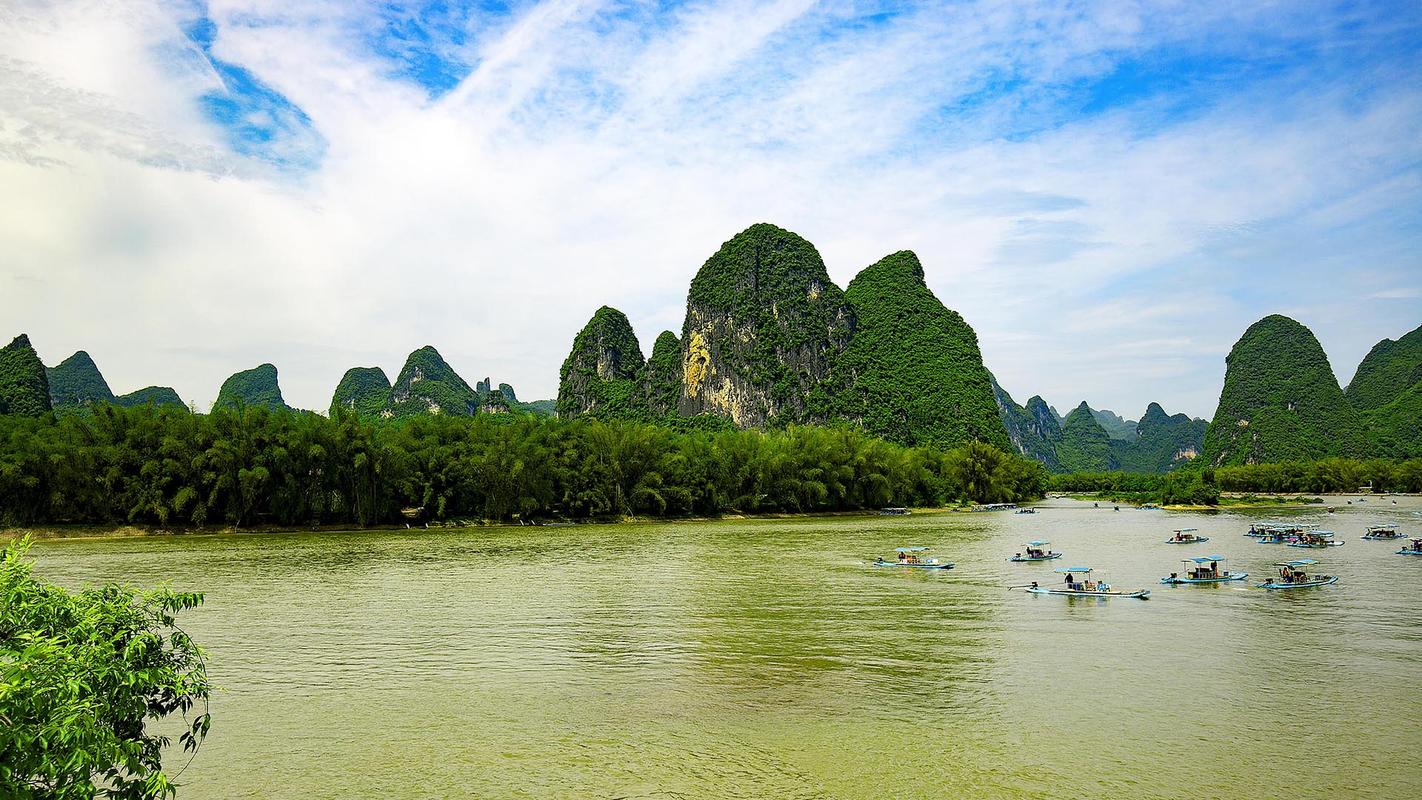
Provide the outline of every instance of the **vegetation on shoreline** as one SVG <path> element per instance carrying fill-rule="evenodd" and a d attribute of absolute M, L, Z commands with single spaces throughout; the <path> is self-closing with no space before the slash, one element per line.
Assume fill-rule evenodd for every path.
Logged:
<path fill-rule="evenodd" d="M 633 422 L 546 419 L 530 415 L 418 416 L 403 420 L 366 420 L 344 408 L 333 418 L 245 407 L 198 415 L 170 407 L 101 405 L 91 415 L 0 416 L 0 524 L 136 524 L 180 527 L 343 524 L 362 526 L 427 520 L 476 519 L 496 521 L 607 516 L 713 516 L 733 510 L 748 513 L 856 510 L 894 505 L 941 507 L 964 501 L 1011 502 L 1039 497 L 1046 488 L 1046 471 L 1036 462 L 976 442 L 951 450 L 900 447 L 849 428 L 793 427 L 777 431 L 680 429 Z"/>
<path fill-rule="evenodd" d="M 1122 501 L 1190 505 L 1220 505 L 1222 493 L 1272 496 L 1341 493 L 1356 493 L 1366 486 L 1377 492 L 1422 492 L 1422 458 L 1404 460 L 1329 458 L 1316 461 L 1295 461 L 1216 468 L 1189 468 L 1162 475 L 1118 471 L 1053 475 L 1049 483 L 1049 491 L 1067 493 L 1094 493 Z M 1243 499 L 1224 498 L 1225 504 Z"/>

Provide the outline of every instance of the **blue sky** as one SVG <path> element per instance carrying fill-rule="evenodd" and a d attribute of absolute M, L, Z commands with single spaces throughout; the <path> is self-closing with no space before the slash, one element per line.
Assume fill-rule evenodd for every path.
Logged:
<path fill-rule="evenodd" d="M 660 329 L 680 330 L 687 283 L 701 263 L 734 232 L 763 219 L 796 230 L 817 245 L 839 284 L 889 251 L 915 249 L 938 296 L 976 327 L 989 367 L 1020 402 L 1037 393 L 1061 409 L 1086 401 L 1136 418 L 1150 400 L 1200 417 L 1212 415 L 1229 346 L 1253 320 L 1275 311 L 1297 317 L 1317 333 L 1344 384 L 1371 344 L 1422 324 L 1422 13 L 1411 3 L 1018 2 L 898 3 L 733 2 L 140 2 L 20 2 L 0 18 L 0 314 L 33 338 L 48 364 L 86 348 L 119 391 L 166 383 L 205 407 L 226 374 L 272 360 L 291 403 L 322 409 L 345 368 L 377 364 L 393 376 L 410 349 L 433 343 L 466 378 L 512 382 L 523 396 L 551 396 L 572 335 L 602 303 L 628 312 L 647 350 Z"/>

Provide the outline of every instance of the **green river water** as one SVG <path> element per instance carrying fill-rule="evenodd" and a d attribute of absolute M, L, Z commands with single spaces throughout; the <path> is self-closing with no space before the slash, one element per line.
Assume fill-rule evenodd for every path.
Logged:
<path fill-rule="evenodd" d="M 162 537 L 44 542 L 32 548 L 41 575 L 72 587 L 117 580 L 206 592 L 206 605 L 186 615 L 186 629 L 207 647 L 216 683 L 211 736 L 180 780 L 180 798 L 940 798 L 1417 797 L 1422 786 L 1422 558 L 1393 555 L 1399 543 L 1360 541 L 1365 526 L 1389 520 L 1422 537 L 1422 500 L 1374 498 L 1338 511 L 1189 514 L 1050 500 L 1039 514 L 933 514 L 449 531 Z M 1055 578 L 1053 567 L 1088 563 L 1117 588 L 1152 588 L 1151 600 L 1091 600 L 1031 595 L 1005 586 Z M 1338 532 L 1348 544 L 1323 551 L 1261 545 L 1241 535 L 1251 519 L 1296 517 Z M 1311 556 L 1343 579 L 1335 586 L 1287 593 L 1248 588 L 1276 560 Z M 1221 553 L 1251 580 L 1219 587 L 1165 587 L 1156 582 L 1187 556 Z M 873 568 L 865 560 L 919 543 L 959 567 L 942 573 Z M 1033 566 L 1004 560 L 1031 538 L 1049 539 L 1067 558 Z M 1200 546 L 1166 545 L 1170 529 L 1195 526 L 1212 541 Z"/>

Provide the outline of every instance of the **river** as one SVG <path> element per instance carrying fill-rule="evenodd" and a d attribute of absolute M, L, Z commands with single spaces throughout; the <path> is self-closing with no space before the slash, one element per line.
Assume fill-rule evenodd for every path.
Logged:
<path fill-rule="evenodd" d="M 205 591 L 206 605 L 184 616 L 186 630 L 207 647 L 216 693 L 211 736 L 181 778 L 180 799 L 453 797 L 606 798 L 974 798 L 1414 797 L 1422 782 L 1422 633 L 1418 603 L 1422 558 L 1393 555 L 1399 543 L 1360 541 L 1365 525 L 1391 521 L 1422 537 L 1422 500 L 1372 498 L 1328 516 L 1322 509 L 1206 515 L 1052 500 L 1037 513 L 928 514 L 449 531 L 159 537 L 41 542 L 32 547 L 40 575 L 72 587 L 115 581 Z M 1036 579 L 1055 583 L 1060 564 L 1089 564 L 1117 588 L 1151 588 L 1152 599 L 1077 600 L 1006 589 Z M 1347 545 L 1318 551 L 1259 544 L 1241 535 L 1251 519 L 1294 518 L 1337 531 Z M 1331 587 L 1280 593 L 1247 588 L 1276 560 L 1312 556 L 1343 579 Z M 1186 556 L 1215 553 L 1252 577 L 1242 585 L 1170 588 L 1156 583 Z M 865 561 L 902 545 L 924 545 L 959 567 L 942 573 L 873 568 Z M 1005 559 L 1033 538 L 1049 539 L 1067 558 L 1044 564 L 1010 564 Z M 1197 547 L 1162 542 L 1179 527 L 1196 527 L 1212 541 Z"/>

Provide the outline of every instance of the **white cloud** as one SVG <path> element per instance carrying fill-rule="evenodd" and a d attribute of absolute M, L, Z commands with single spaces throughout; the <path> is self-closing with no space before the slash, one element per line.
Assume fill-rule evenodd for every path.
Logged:
<path fill-rule="evenodd" d="M 470 19 L 468 43 L 446 48 L 475 67 L 459 87 L 434 99 L 360 42 L 373 24 L 370 5 L 211 2 L 215 56 L 243 67 L 302 109 L 329 146 L 317 170 L 283 175 L 231 153 L 194 101 L 213 84 L 165 5 L 80 3 L 16 6 L 0 19 L 0 317 L 30 334 L 50 364 L 81 347 L 90 351 L 118 391 L 166 383 L 205 406 L 228 373 L 271 360 L 291 403 L 322 409 L 345 367 L 377 363 L 393 376 L 410 349 L 433 343 L 465 377 L 510 381 L 524 397 L 551 396 L 572 335 L 605 302 L 629 313 L 648 351 L 659 329 L 678 329 L 688 280 L 720 243 L 753 221 L 772 220 L 816 242 L 838 282 L 892 250 L 916 249 L 939 296 L 976 327 L 990 366 L 1020 400 L 1039 392 L 1063 409 L 1084 398 L 1132 417 L 1151 400 L 1201 416 L 1212 413 L 1228 347 L 1250 321 L 1283 306 L 1315 308 L 1320 290 L 1293 286 L 1294 278 L 1361 254 L 1373 286 L 1402 286 L 1419 265 L 1391 211 L 1418 207 L 1419 89 L 1404 82 L 1381 83 L 1361 97 L 1349 83 L 1275 81 L 1223 90 L 1183 116 L 1151 100 L 1088 116 L 1060 111 L 1062 82 L 1104 72 L 1130 54 L 1210 36 L 1218 48 L 1265 14 L 1283 31 L 1296 10 L 1191 5 L 1188 16 L 1137 4 L 931 6 L 887 23 L 846 25 L 852 8 L 810 3 L 702 3 L 654 20 L 641 7 L 546 1 L 505 20 Z M 1347 324 L 1323 320 L 1320 338 L 1351 353 L 1416 325 L 1415 308 L 1367 313 L 1355 302 Z M 1007 78 L 1026 88 L 983 93 Z"/>

